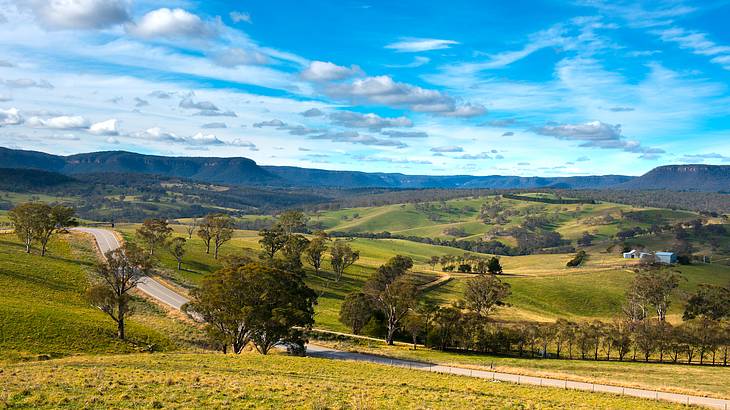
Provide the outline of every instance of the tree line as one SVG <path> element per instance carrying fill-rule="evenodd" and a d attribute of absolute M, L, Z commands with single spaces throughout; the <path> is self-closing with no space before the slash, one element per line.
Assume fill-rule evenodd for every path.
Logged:
<path fill-rule="evenodd" d="M 503 305 L 511 293 L 510 286 L 493 274 L 483 273 L 467 280 L 462 299 L 449 306 L 438 306 L 427 300 L 420 300 L 409 270 L 413 264 L 409 257 L 396 256 L 378 269 L 359 291 L 347 295 L 341 307 L 339 318 L 356 335 L 367 329 L 369 334 L 384 335 L 387 343 L 392 344 L 396 337 L 411 339 L 415 349 L 418 342 L 436 349 L 535 357 L 602 360 L 636 360 L 681 363 L 719 364 L 727 365 L 730 346 L 730 287 L 703 285 L 687 300 L 681 324 L 674 326 L 665 320 L 678 285 L 681 277 L 673 271 L 656 269 L 638 272 L 629 289 L 623 309 L 624 315 L 607 322 L 597 320 L 580 322 L 560 319 L 553 323 L 523 322 L 500 322 L 491 317 L 496 307 Z"/>

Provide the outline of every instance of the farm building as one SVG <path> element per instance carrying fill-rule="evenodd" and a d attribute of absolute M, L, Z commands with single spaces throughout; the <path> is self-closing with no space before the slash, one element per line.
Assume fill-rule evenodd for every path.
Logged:
<path fill-rule="evenodd" d="M 626 259 L 633 259 L 638 257 L 638 253 L 635 249 L 628 252 L 624 252 L 623 254 L 623 258 Z"/>
<path fill-rule="evenodd" d="M 656 261 L 659 263 L 668 264 L 672 264 L 677 263 L 677 257 L 675 253 L 671 252 L 657 252 L 655 253 Z"/>

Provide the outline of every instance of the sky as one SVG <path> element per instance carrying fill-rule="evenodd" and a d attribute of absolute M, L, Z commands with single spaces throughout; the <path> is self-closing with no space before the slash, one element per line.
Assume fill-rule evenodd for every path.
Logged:
<path fill-rule="evenodd" d="M 730 165 L 730 0 L 611 1 L 607 0 L 415 1 L 334 0 L 330 1 L 118 0 L 0 0 L 0 146 L 66 155 L 83 152 L 121 150 L 168 156 L 248 157 L 260 164 L 407 174 L 561 176 L 596 174 L 640 175 L 659 165 L 689 163 Z"/>

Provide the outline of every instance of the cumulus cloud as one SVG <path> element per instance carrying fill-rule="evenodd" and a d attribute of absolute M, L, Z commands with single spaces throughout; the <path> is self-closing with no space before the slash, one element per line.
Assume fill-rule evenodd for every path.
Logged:
<path fill-rule="evenodd" d="M 45 80 L 41 80 L 37 81 L 30 79 L 24 78 L 20 78 L 22 79 L 8 80 L 4 81 L 4 83 L 7 87 L 14 88 L 32 88 L 53 89 L 54 87 L 52 84 Z"/>
<path fill-rule="evenodd" d="M 592 147 L 606 149 L 620 149 L 624 151 L 642 154 L 641 158 L 648 159 L 654 159 L 666 151 L 661 149 L 642 146 L 638 141 L 628 140 L 623 137 L 620 124 L 612 125 L 597 121 L 579 124 L 549 125 L 531 129 L 536 133 L 540 135 L 551 136 L 559 139 L 566 140 L 581 141 L 580 147 Z"/>
<path fill-rule="evenodd" d="M 116 119 L 111 119 L 93 124 L 89 127 L 89 132 L 97 135 L 114 136 L 119 135 L 118 126 L 117 128 L 118 120 Z"/>
<path fill-rule="evenodd" d="M 258 150 L 257 146 L 253 143 L 239 138 L 236 138 L 229 143 L 229 145 L 240 147 L 248 148 L 252 150 Z"/>
<path fill-rule="evenodd" d="M 350 128 L 367 128 L 371 130 L 381 130 L 382 128 L 399 127 L 411 127 L 413 124 L 411 120 L 403 116 L 390 118 L 382 117 L 373 113 L 364 114 L 348 111 L 335 111 L 330 114 L 329 118 L 334 124 Z"/>
<path fill-rule="evenodd" d="M 492 156 L 488 154 L 490 153 L 484 152 L 480 152 L 482 153 L 474 154 L 464 154 L 455 158 L 459 159 L 473 160 L 484 159 L 492 159 Z"/>
<path fill-rule="evenodd" d="M 310 128 L 300 125 L 287 125 L 276 128 L 280 130 L 287 130 L 290 134 L 295 135 L 300 135 L 298 136 L 312 134 L 321 132 L 321 130 Z"/>
<path fill-rule="evenodd" d="M 216 105 L 209 101 L 202 101 L 196 102 L 189 96 L 182 99 L 179 104 L 180 108 L 193 109 L 205 110 L 214 111 L 219 111 L 219 109 Z"/>
<path fill-rule="evenodd" d="M 335 142 L 341 142 L 365 145 L 380 146 L 387 146 L 399 148 L 406 148 L 408 145 L 400 141 L 389 139 L 383 139 L 375 137 L 371 135 L 366 135 L 353 131 L 346 131 L 342 132 L 327 132 L 309 136 L 309 139 L 328 140 Z"/>
<path fill-rule="evenodd" d="M 394 50 L 398 52 L 419 52 L 435 50 L 448 48 L 454 45 L 458 45 L 459 42 L 451 40 L 424 38 L 404 38 L 396 42 L 386 45 L 385 48 Z"/>
<path fill-rule="evenodd" d="M 113 144 L 115 145 L 120 143 L 118 139 L 114 137 L 108 137 L 106 140 L 107 143 L 109 144 Z"/>
<path fill-rule="evenodd" d="M 269 63 L 269 58 L 264 54 L 255 50 L 248 50 L 240 48 L 231 48 L 213 55 L 213 61 L 220 66 L 225 67 L 232 68 L 245 65 L 264 65 Z"/>
<path fill-rule="evenodd" d="M 451 145 L 453 146 L 445 146 L 435 147 L 431 148 L 431 152 L 441 153 L 454 152 L 463 152 L 463 147 L 459 146 L 455 146 Z"/>
<path fill-rule="evenodd" d="M 378 76 L 357 79 L 350 83 L 342 84 L 330 84 L 325 91 L 331 96 L 349 99 L 358 102 L 371 103 L 399 107 L 407 107 L 415 111 L 464 117 L 482 115 L 486 111 L 481 105 L 468 103 L 460 105 L 451 97 L 439 91 L 426 89 L 409 84 L 396 82 L 389 76 Z"/>
<path fill-rule="evenodd" d="M 211 122 L 213 123 L 208 123 L 201 125 L 201 128 L 208 129 L 218 129 L 227 128 L 227 124 L 222 122 Z"/>
<path fill-rule="evenodd" d="M 135 100 L 135 107 L 140 108 L 138 107 L 148 106 L 149 104 L 149 102 L 145 100 L 138 97 L 135 97 L 134 102 Z"/>
<path fill-rule="evenodd" d="M 212 37 L 217 31 L 216 27 L 204 21 L 198 16 L 185 10 L 179 8 L 173 9 L 165 8 L 161 8 L 147 13 L 135 23 L 130 23 L 126 26 L 129 33 L 136 36 L 149 39 L 158 38 L 174 39 L 177 38 L 190 38 L 195 39 Z"/>
<path fill-rule="evenodd" d="M 317 117 L 325 115 L 325 113 L 319 109 L 315 108 L 311 108 L 299 114 L 305 117 Z"/>
<path fill-rule="evenodd" d="M 420 131 L 402 131 L 389 130 L 385 131 L 382 131 L 381 134 L 385 135 L 392 138 L 428 138 L 428 133 Z"/>
<path fill-rule="evenodd" d="M 505 119 L 500 119 L 488 121 L 484 123 L 479 124 L 479 126 L 505 127 L 511 126 L 516 124 L 517 120 L 513 118 L 507 118 Z"/>
<path fill-rule="evenodd" d="M 229 111 L 213 110 L 200 110 L 200 111 L 194 114 L 194 115 L 198 116 L 219 117 L 237 117 L 237 114 L 235 112 L 228 110 Z"/>
<path fill-rule="evenodd" d="M 234 11 L 229 13 L 229 16 L 231 20 L 235 23 L 245 22 L 251 24 L 252 24 L 252 19 L 250 14 L 245 12 Z"/>
<path fill-rule="evenodd" d="M 398 158 L 378 156 L 357 155 L 353 155 L 352 158 L 358 161 L 371 162 L 382 162 L 400 164 L 412 164 L 429 165 L 433 162 L 426 160 L 416 160 L 405 158 Z"/>
<path fill-rule="evenodd" d="M 175 134 L 170 132 L 165 132 L 159 127 L 152 127 L 140 133 L 133 134 L 134 137 L 145 139 L 150 139 L 158 141 L 171 142 L 176 142 L 178 143 L 185 142 L 185 138 L 179 137 Z"/>
<path fill-rule="evenodd" d="M 0 109 L 0 126 L 17 125 L 23 123 L 23 118 L 18 109 L 16 108 L 11 108 L 7 109 Z"/>
<path fill-rule="evenodd" d="M 170 99 L 176 94 L 173 92 L 169 92 L 158 90 L 150 93 L 149 96 L 161 99 Z"/>
<path fill-rule="evenodd" d="M 719 160 L 724 163 L 730 162 L 730 156 L 723 155 L 718 153 L 706 153 L 704 154 L 686 154 L 681 157 L 680 161 L 685 162 L 704 162 L 707 160 Z"/>
<path fill-rule="evenodd" d="M 129 21 L 128 4 L 127 0 L 28 0 L 25 4 L 33 13 L 36 19 L 43 27 L 53 30 L 84 29 L 100 29 Z"/>
<path fill-rule="evenodd" d="M 28 126 L 55 129 L 86 129 L 90 125 L 88 120 L 81 116 L 58 116 L 47 119 L 43 119 L 38 117 L 31 117 L 28 121 Z"/>
<path fill-rule="evenodd" d="M 316 82 L 323 82 L 341 80 L 362 73 L 359 67 L 354 65 L 350 67 L 339 66 L 331 62 L 317 61 L 312 61 L 307 68 L 302 71 L 300 75 L 304 80 Z"/>
<path fill-rule="evenodd" d="M 187 139 L 185 141 L 195 145 L 224 145 L 225 143 L 212 134 L 204 134 L 199 132 Z"/>
<path fill-rule="evenodd" d="M 281 120 L 277 119 L 273 119 L 271 120 L 263 121 L 252 124 L 254 128 L 273 127 L 281 127 L 286 126 L 286 123 Z"/>

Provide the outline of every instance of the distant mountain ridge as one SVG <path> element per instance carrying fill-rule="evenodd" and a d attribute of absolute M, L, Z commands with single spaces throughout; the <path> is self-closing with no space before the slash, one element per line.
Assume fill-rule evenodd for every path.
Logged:
<path fill-rule="evenodd" d="M 34 169 L 56 172 L 68 175 L 95 173 L 141 173 L 183 178 L 205 182 L 249 186 L 295 187 L 372 188 L 479 188 L 512 189 L 547 188 L 576 189 L 665 189 L 711 191 L 730 190 L 730 166 L 682 165 L 660 167 L 640 177 L 616 175 L 559 177 L 482 176 L 460 175 L 445 176 L 409 175 L 398 173 L 373 173 L 354 171 L 336 171 L 283 166 L 261 166 L 251 159 L 240 157 L 223 158 L 211 157 L 172 157 L 141 154 L 123 151 L 109 151 L 60 156 L 34 151 L 16 150 L 0 147 L 0 167 Z"/>
<path fill-rule="evenodd" d="M 672 165 L 660 166 L 641 176 L 619 185 L 618 188 L 637 190 L 661 189 L 685 191 L 726 192 L 730 192 L 730 165 L 685 164 L 687 165 Z"/>

